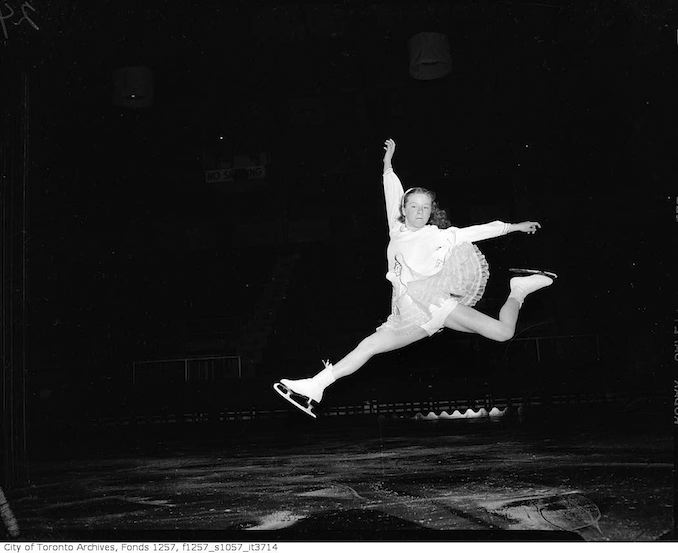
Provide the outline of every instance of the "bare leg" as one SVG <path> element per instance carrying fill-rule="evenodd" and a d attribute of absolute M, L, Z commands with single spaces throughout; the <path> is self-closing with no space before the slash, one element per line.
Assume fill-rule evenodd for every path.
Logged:
<path fill-rule="evenodd" d="M 520 308 L 526 296 L 553 283 L 553 278 L 541 274 L 524 277 L 515 277 L 510 280 L 511 293 L 499 312 L 499 319 L 492 318 L 468 306 L 458 305 L 448 316 L 445 321 L 445 326 L 452 329 L 476 333 L 493 340 L 503 342 L 513 338 Z"/>
<path fill-rule="evenodd" d="M 411 334 L 405 335 L 401 335 L 389 330 L 382 330 L 371 335 L 360 342 L 357 347 L 348 354 L 332 367 L 332 373 L 336 379 L 347 376 L 355 372 L 365 364 L 374 355 L 402 348 L 423 338 L 429 336 L 424 330 L 419 328 Z"/>
<path fill-rule="evenodd" d="M 356 348 L 339 361 L 336 365 L 326 364 L 326 368 L 311 378 L 299 380 L 282 379 L 280 383 L 294 392 L 318 402 L 322 399 L 324 389 L 338 379 L 356 372 L 372 357 L 377 354 L 399 349 L 428 336 L 427 331 L 417 327 L 413 332 L 404 335 L 388 330 L 378 331 L 361 341 Z"/>
<path fill-rule="evenodd" d="M 514 336 L 516 324 L 520 307 L 520 303 L 516 299 L 509 297 L 501 309 L 498 320 L 488 316 L 470 307 L 462 305 L 458 305 L 448 316 L 445 322 L 445 326 L 452 329 L 476 333 L 493 340 L 502 342 L 509 340 Z"/>

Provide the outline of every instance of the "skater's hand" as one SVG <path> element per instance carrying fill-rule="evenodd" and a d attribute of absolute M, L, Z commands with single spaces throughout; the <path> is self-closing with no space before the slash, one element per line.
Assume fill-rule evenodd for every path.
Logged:
<path fill-rule="evenodd" d="M 395 149 L 396 145 L 394 139 L 387 139 L 384 144 L 384 148 L 385 152 L 383 160 L 385 168 L 391 167 L 391 162 Z"/>
<path fill-rule="evenodd" d="M 528 221 L 529 222 L 525 222 L 519 223 L 514 225 L 514 229 L 518 231 L 530 234 L 535 234 L 541 227 L 540 223 Z"/>

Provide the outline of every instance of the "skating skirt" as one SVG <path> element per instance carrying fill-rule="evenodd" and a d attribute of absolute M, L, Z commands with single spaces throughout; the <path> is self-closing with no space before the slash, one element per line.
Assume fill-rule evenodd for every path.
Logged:
<path fill-rule="evenodd" d="M 449 251 L 439 272 L 431 276 L 408 282 L 403 293 L 394 299 L 392 312 L 384 323 L 377 330 L 391 330 L 403 334 L 412 334 L 422 328 L 430 335 L 442 330 L 446 318 L 458 304 L 473 306 L 482 298 L 489 275 L 489 266 L 483 254 L 474 244 L 465 242 L 454 247 Z"/>

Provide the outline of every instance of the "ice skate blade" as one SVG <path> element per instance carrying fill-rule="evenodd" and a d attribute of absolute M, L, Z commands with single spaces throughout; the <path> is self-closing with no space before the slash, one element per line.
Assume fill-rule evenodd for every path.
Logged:
<path fill-rule="evenodd" d="M 310 406 L 305 406 L 295 400 L 292 396 L 294 393 L 281 383 L 275 383 L 273 386 L 274 389 L 279 395 L 305 413 L 314 418 L 317 418 L 313 412 Z M 294 394 L 300 397 L 305 397 L 298 394 Z"/>
<path fill-rule="evenodd" d="M 529 275 L 537 274 L 541 275 L 546 276 L 554 280 L 558 278 L 556 273 L 534 269 L 529 269 L 509 268 L 509 272 L 520 274 Z"/>

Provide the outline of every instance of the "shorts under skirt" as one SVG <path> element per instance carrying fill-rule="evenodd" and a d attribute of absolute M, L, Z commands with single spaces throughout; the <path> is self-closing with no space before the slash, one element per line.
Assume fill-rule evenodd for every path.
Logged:
<path fill-rule="evenodd" d="M 393 310 L 385 322 L 376 331 L 387 330 L 395 331 L 401 334 L 412 334 L 423 328 L 429 336 L 443 329 L 446 318 L 459 304 L 473 306 L 482 298 L 489 275 L 489 266 L 482 252 L 473 243 L 463 243 L 454 247 L 449 251 L 440 271 L 431 276 L 412 281 L 402 286 L 406 289 L 393 303 Z"/>

